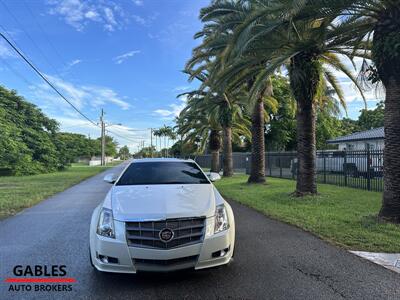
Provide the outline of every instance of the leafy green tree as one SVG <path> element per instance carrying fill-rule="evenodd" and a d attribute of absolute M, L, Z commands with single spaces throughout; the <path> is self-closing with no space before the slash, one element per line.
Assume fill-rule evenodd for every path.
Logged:
<path fill-rule="evenodd" d="M 94 147 L 94 140 L 88 139 L 85 135 L 73 133 L 61 132 L 56 135 L 55 143 L 61 159 L 67 164 L 69 164 L 75 161 L 80 157 L 89 157 L 93 156 L 95 152 Z"/>
<path fill-rule="evenodd" d="M 341 130 L 341 134 L 339 135 L 346 135 L 361 131 L 362 131 L 359 125 L 358 120 L 354 120 L 349 118 L 344 118 L 342 119 L 341 120 L 341 124 L 340 128 Z"/>
<path fill-rule="evenodd" d="M 129 149 L 126 145 L 124 146 L 119 149 L 119 153 L 118 154 L 121 159 L 125 160 L 129 158 L 130 157 L 130 153 Z"/>
<path fill-rule="evenodd" d="M 272 76 L 272 84 L 274 88 L 274 97 L 278 102 L 278 108 L 276 112 L 269 114 L 269 121 L 266 128 L 266 148 L 270 151 L 290 151 L 296 149 L 296 121 L 295 117 L 296 113 L 296 105 L 291 93 L 289 83 L 287 78 L 282 76 Z"/>
<path fill-rule="evenodd" d="M 60 161 L 55 142 L 58 125 L 56 121 L 47 117 L 34 105 L 28 102 L 14 91 L 0 87 L 0 123 L 1 129 L 0 136 L 3 144 L 0 151 L 0 167 L 9 169 L 12 174 L 19 175 L 24 175 L 41 173 L 54 171 L 64 166 L 62 161 Z"/>
<path fill-rule="evenodd" d="M 141 158 L 150 158 L 156 151 L 155 147 L 153 145 L 152 147 L 148 146 L 150 147 L 145 147 L 140 150 L 139 152 L 135 153 L 135 157 Z"/>
<path fill-rule="evenodd" d="M 385 106 L 383 101 L 382 101 L 377 104 L 377 105 L 375 109 L 371 110 L 364 109 L 362 110 L 357 122 L 361 130 L 369 130 L 374 128 L 383 127 L 384 125 L 384 118 Z"/>
<path fill-rule="evenodd" d="M 194 156 L 202 154 L 199 150 L 198 145 L 195 143 L 183 140 L 177 140 L 172 146 L 170 151 L 174 156 L 175 157 L 183 157 Z"/>
<path fill-rule="evenodd" d="M 114 139 L 113 137 L 106 135 L 105 138 L 105 155 L 108 156 L 112 157 L 116 157 L 118 153 L 117 148 L 118 144 Z M 101 138 L 97 138 L 95 141 L 94 147 L 95 149 L 95 153 L 93 153 L 97 156 L 100 156 L 101 154 Z"/>

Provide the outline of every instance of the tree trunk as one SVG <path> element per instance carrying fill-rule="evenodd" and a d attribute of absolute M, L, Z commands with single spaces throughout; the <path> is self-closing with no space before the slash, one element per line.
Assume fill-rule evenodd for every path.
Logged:
<path fill-rule="evenodd" d="M 384 117 L 385 137 L 384 160 L 384 188 L 382 206 L 379 215 L 381 219 L 395 223 L 400 223 L 400 118 L 400 54 L 398 50 L 393 50 L 393 47 L 400 44 L 400 8 L 397 1 L 388 2 L 386 10 L 381 14 L 374 31 L 372 51 L 372 57 L 377 69 L 377 72 L 386 89 L 385 110 Z"/>
<path fill-rule="evenodd" d="M 220 164 L 219 159 L 220 156 L 219 153 L 221 147 L 221 143 L 220 132 L 217 130 L 212 130 L 210 131 L 209 142 L 209 148 L 212 154 L 211 161 L 211 172 L 215 172 L 218 173 L 220 169 L 219 164 Z"/>
<path fill-rule="evenodd" d="M 309 194 L 317 194 L 316 173 L 316 138 L 315 134 L 316 122 L 316 117 L 314 105 L 311 103 L 306 103 L 299 101 L 301 102 L 297 102 L 297 162 L 298 160 L 297 174 L 296 195 L 301 196 Z"/>
<path fill-rule="evenodd" d="M 223 130 L 223 176 L 227 177 L 231 177 L 233 174 L 233 167 L 232 146 L 232 128 L 230 127 L 224 127 Z"/>
<path fill-rule="evenodd" d="M 384 162 L 384 189 L 382 206 L 379 215 L 382 219 L 396 223 L 400 223 L 400 140 L 400 80 L 398 81 L 391 79 L 386 85 L 385 113 L 384 117 L 385 135 Z"/>
<path fill-rule="evenodd" d="M 318 57 L 310 53 L 301 53 L 292 58 L 289 70 L 291 88 L 297 103 L 297 181 L 295 194 L 298 196 L 317 194 L 316 173 L 316 136 L 315 132 L 316 126 L 315 97 L 319 86 L 320 76 L 320 66 L 318 61 Z"/>
<path fill-rule="evenodd" d="M 219 172 L 219 156 L 219 151 L 212 151 L 211 164 L 211 168 L 210 172 L 220 173 Z"/>
<path fill-rule="evenodd" d="M 252 115 L 252 124 L 251 128 L 252 138 L 252 151 L 251 158 L 250 175 L 248 179 L 248 183 L 263 183 L 266 181 L 265 176 L 265 154 L 264 121 L 264 108 L 263 99 L 261 95 L 258 100 L 254 107 Z"/>

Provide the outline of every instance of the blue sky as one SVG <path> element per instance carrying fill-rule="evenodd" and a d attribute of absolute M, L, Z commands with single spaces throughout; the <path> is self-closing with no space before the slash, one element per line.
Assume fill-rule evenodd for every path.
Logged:
<path fill-rule="evenodd" d="M 177 99 L 176 95 L 188 90 L 196 84 L 187 82 L 187 78 L 181 71 L 193 48 L 197 42 L 193 40 L 193 36 L 201 27 L 198 17 L 199 9 L 209 2 L 205 0 L 126 0 L 122 1 L 90 0 L 45 0 L 41 1 L 21 0 L 0 0 L 0 30 L 13 39 L 17 45 L 36 65 L 75 105 L 93 120 L 97 121 L 102 107 L 106 112 L 106 120 L 111 123 L 121 123 L 123 126 L 113 126 L 112 130 L 130 139 L 116 138 L 121 145 L 128 144 L 133 151 L 143 139 L 149 145 L 150 137 L 147 128 L 173 124 L 173 120 L 185 104 L 184 99 Z M 99 136 L 99 130 L 82 119 L 29 69 L 10 49 L 4 42 L 0 40 L 0 81 L 5 87 L 15 89 L 28 100 L 36 104 L 48 115 L 58 120 L 62 130 Z M 349 117 L 356 118 L 363 104 L 351 83 L 342 78 L 349 104 Z M 369 94 L 369 109 L 375 106 L 375 95 Z"/>

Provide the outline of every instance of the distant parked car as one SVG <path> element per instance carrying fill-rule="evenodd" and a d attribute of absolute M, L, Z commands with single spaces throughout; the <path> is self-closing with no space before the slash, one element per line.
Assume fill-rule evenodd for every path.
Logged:
<path fill-rule="evenodd" d="M 223 265 L 229 263 L 233 256 L 235 240 L 235 224 L 232 208 L 222 197 L 211 182 L 220 179 L 219 173 L 211 173 L 207 176 L 194 161 L 173 159 L 138 159 L 131 162 L 117 179 L 111 173 L 105 177 L 106 181 L 114 184 L 104 200 L 93 212 L 90 229 L 90 257 L 92 265 L 99 271 L 128 273 L 140 271 L 170 271 L 189 268 L 200 269 Z"/>

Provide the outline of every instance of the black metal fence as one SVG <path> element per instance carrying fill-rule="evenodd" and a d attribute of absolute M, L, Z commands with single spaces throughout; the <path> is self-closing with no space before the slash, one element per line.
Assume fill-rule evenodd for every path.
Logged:
<path fill-rule="evenodd" d="M 317 151 L 316 160 L 317 178 L 318 182 L 362 189 L 373 191 L 383 191 L 383 150 L 364 150 L 362 151 Z M 296 152 L 268 152 L 265 157 L 266 167 L 266 176 L 291 179 L 296 179 L 297 175 L 297 161 Z M 235 172 L 249 172 L 251 157 L 251 153 L 233 153 L 233 164 Z M 195 158 L 196 162 L 203 168 L 211 168 L 211 155 L 202 155 Z M 220 159 L 222 165 L 223 156 Z"/>

